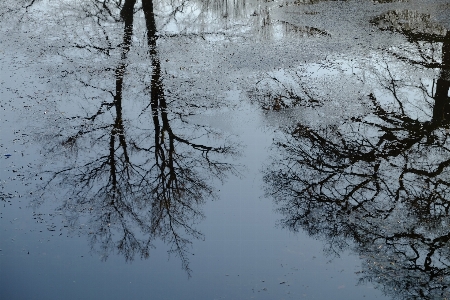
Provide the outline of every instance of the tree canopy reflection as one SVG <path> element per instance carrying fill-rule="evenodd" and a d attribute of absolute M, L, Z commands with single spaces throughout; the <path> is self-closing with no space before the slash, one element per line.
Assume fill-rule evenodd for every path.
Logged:
<path fill-rule="evenodd" d="M 142 6 L 138 6 L 136 0 L 116 1 L 86 1 L 77 9 L 78 19 L 91 18 L 97 22 L 97 36 L 90 38 L 91 32 L 86 31 L 87 39 L 78 31 L 76 41 L 57 54 L 68 60 L 82 64 L 87 57 L 90 61 L 99 60 L 99 68 L 105 67 L 96 73 L 90 68 L 61 72 L 71 90 L 74 85 L 78 90 L 67 97 L 75 97 L 80 108 L 66 111 L 63 117 L 58 114 L 51 121 L 51 131 L 47 130 L 38 133 L 45 145 L 45 158 L 54 162 L 46 167 L 47 180 L 43 188 L 43 200 L 54 191 L 63 202 L 60 208 L 69 220 L 70 228 L 75 229 L 84 222 L 93 249 L 98 252 L 106 259 L 110 253 L 118 252 L 130 261 L 136 256 L 147 259 L 156 240 L 161 240 L 170 246 L 170 253 L 174 253 L 181 259 L 183 268 L 190 274 L 188 255 L 192 239 L 200 239 L 204 237 L 195 225 L 204 217 L 201 207 L 207 200 L 215 197 L 215 186 L 229 174 L 236 174 L 236 166 L 228 158 L 238 155 L 238 147 L 232 138 L 213 128 L 191 123 L 188 116 L 215 106 L 204 106 L 198 99 L 166 90 L 159 55 L 156 23 L 152 0 L 142 0 Z M 145 45 L 134 45 L 138 30 L 145 30 Z M 138 69 L 130 59 L 130 55 L 140 56 Z M 143 15 L 144 27 L 140 27 L 137 18 L 139 14 Z M 112 30 L 121 28 L 121 38 Z M 115 39 L 120 41 L 118 48 L 111 41 Z M 108 61 L 115 65 L 107 66 Z"/>
<path fill-rule="evenodd" d="M 325 240 L 327 251 L 337 254 L 345 249 L 351 249 L 360 255 L 364 262 L 360 276 L 362 282 L 372 282 L 390 296 L 401 299 L 445 299 L 449 297 L 450 273 L 450 233 L 448 225 L 450 221 L 450 167 L 450 125 L 449 110 L 450 32 L 445 30 L 431 32 L 423 29 L 401 27 L 399 31 L 409 39 L 408 53 L 385 51 L 394 59 L 372 68 L 378 91 L 353 101 L 366 101 L 370 111 L 367 115 L 352 117 L 335 125 L 323 126 L 313 126 L 301 121 L 294 126 L 284 128 L 282 135 L 275 143 L 276 151 L 273 162 L 265 172 L 266 192 L 274 198 L 278 212 L 282 215 L 281 226 L 294 231 L 305 230 L 309 235 Z M 405 62 L 420 74 L 426 70 L 435 69 L 437 76 L 429 88 L 421 78 L 413 84 L 406 79 L 408 73 L 404 71 L 395 72 L 395 66 L 389 65 L 396 60 Z M 430 47 L 440 50 L 440 58 L 428 56 Z M 411 103 L 408 99 L 413 94 L 423 96 L 423 101 Z M 387 17 L 381 16 L 375 23 L 382 19 L 387 21 L 393 13 Z"/>

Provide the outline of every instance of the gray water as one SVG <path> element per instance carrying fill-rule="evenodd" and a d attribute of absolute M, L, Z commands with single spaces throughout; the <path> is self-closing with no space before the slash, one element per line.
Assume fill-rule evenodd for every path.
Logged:
<path fill-rule="evenodd" d="M 3 1 L 0 5 L 0 152 L 0 299 L 448 299 L 450 295 L 449 171 L 450 5 L 447 1 L 318 1 L 246 1 L 56 0 Z"/>

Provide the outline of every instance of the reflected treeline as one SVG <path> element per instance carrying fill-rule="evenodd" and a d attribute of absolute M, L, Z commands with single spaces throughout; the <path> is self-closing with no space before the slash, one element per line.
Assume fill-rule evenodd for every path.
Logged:
<path fill-rule="evenodd" d="M 425 42 L 432 43 L 434 48 L 440 48 L 441 59 L 432 68 L 436 68 L 437 80 L 428 88 L 421 80 L 414 86 L 394 73 L 395 66 L 376 67 L 372 69 L 385 93 L 375 92 L 355 101 L 368 100 L 371 113 L 361 117 L 356 116 L 332 126 L 311 126 L 301 122 L 285 130 L 275 145 L 278 150 L 273 163 L 266 171 L 267 194 L 274 197 L 278 212 L 283 216 L 280 225 L 294 231 L 304 230 L 312 236 L 325 240 L 327 251 L 337 254 L 345 249 L 353 249 L 363 260 L 361 282 L 371 282 L 389 296 L 400 299 L 446 299 L 450 297 L 450 124 L 448 111 L 450 79 L 450 39 L 449 30 L 431 34 L 419 29 L 416 42 L 418 56 L 404 55 L 419 73 L 427 69 L 424 58 L 419 55 Z M 414 103 L 414 110 L 407 106 L 409 97 L 417 94 L 424 98 L 422 102 Z M 413 32 L 408 28 L 403 28 L 402 32 Z M 435 41 L 431 41 L 434 36 L 440 37 Z M 408 73 L 400 71 L 403 77 Z"/>
<path fill-rule="evenodd" d="M 48 180 L 43 188 L 43 197 L 48 197 L 52 189 L 64 203 L 60 208 L 67 217 L 71 228 L 76 229 L 84 221 L 93 248 L 106 259 L 110 253 L 117 252 L 129 260 L 137 256 L 144 258 L 148 257 L 157 240 L 161 240 L 170 246 L 170 251 L 180 257 L 184 269 L 190 274 L 188 255 L 192 239 L 203 238 L 202 234 L 194 227 L 203 217 L 201 206 L 215 195 L 215 186 L 227 176 L 236 172 L 235 165 L 226 158 L 238 155 L 237 146 L 219 131 L 209 127 L 189 123 L 188 116 L 203 108 L 188 96 L 165 90 L 162 65 L 159 58 L 157 28 L 152 0 L 143 0 L 139 6 L 137 0 L 114 1 L 93 1 L 86 1 L 79 11 L 88 13 L 79 18 L 92 18 L 98 22 L 100 34 L 104 39 L 103 44 L 112 46 L 100 47 L 98 43 L 75 43 L 62 55 L 73 60 L 80 57 L 101 60 L 98 65 L 103 66 L 109 61 L 116 65 L 104 68 L 103 73 L 86 75 L 90 69 L 73 72 L 63 72 L 63 76 L 84 88 L 70 97 L 74 97 L 82 108 L 80 113 L 75 115 L 70 109 L 65 118 L 55 119 L 51 130 L 41 133 L 46 146 L 46 160 L 53 160 L 53 166 L 47 167 Z M 145 29 L 145 44 L 134 45 L 140 29 Z M 107 26 L 109 22 L 117 23 L 122 33 L 108 32 Z M 134 61 L 130 56 L 140 56 L 138 63 L 141 69 L 132 68 Z M 115 36 L 121 36 L 117 49 L 111 41 Z M 137 26 L 142 15 L 145 27 Z"/>
<path fill-rule="evenodd" d="M 154 0 L 153 5 L 156 18 L 160 21 L 159 29 L 156 34 L 160 37 L 195 37 L 199 36 L 204 39 L 210 36 L 222 36 L 228 38 L 256 37 L 264 39 L 315 37 L 330 36 L 325 30 L 318 28 L 298 25 L 279 17 L 273 18 L 273 10 L 285 6 L 303 6 L 323 2 L 323 0 L 305 1 L 294 1 L 240 0 L 176 0 L 172 1 L 162 0 Z M 26 18 L 29 23 L 33 21 L 33 10 L 37 10 L 51 8 L 66 10 L 69 16 L 75 11 L 79 11 L 82 7 L 86 8 L 92 19 L 101 18 L 103 22 L 109 19 L 116 20 L 120 17 L 117 13 L 122 7 L 126 1 L 110 0 L 104 1 L 84 0 L 78 5 L 61 1 L 31 0 L 9 1 L 0 4 L 0 16 L 4 17 L 9 23 L 17 25 L 16 19 L 22 21 Z M 134 9 L 138 10 L 145 1 L 137 1 Z M 31 27 L 23 30 L 38 29 Z"/>
<path fill-rule="evenodd" d="M 159 8 L 164 13 L 170 17 L 165 23 L 164 29 L 168 31 L 165 35 L 171 36 L 182 35 L 201 35 L 204 39 L 207 34 L 216 35 L 225 34 L 228 38 L 249 36 L 249 33 L 253 38 L 258 37 L 265 39 L 276 39 L 284 37 L 295 38 L 314 36 L 328 36 L 328 33 L 323 30 L 317 28 L 305 26 L 301 26 L 279 19 L 272 17 L 273 10 L 289 3 L 289 1 L 284 1 L 278 2 L 263 0 L 194 0 L 190 1 L 180 0 L 171 2 L 170 6 L 177 8 L 170 13 L 164 10 L 167 4 L 163 1 Z M 295 5 L 302 5 L 311 3 L 295 3 Z"/>

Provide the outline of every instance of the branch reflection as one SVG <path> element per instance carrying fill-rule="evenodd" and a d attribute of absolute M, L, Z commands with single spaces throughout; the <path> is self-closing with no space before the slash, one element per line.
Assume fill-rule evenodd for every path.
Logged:
<path fill-rule="evenodd" d="M 327 252 L 338 254 L 345 249 L 351 249 L 360 255 L 364 262 L 360 276 L 362 282 L 371 282 L 393 298 L 406 299 L 445 299 L 449 297 L 450 273 L 450 231 L 448 227 L 450 204 L 450 144 L 449 92 L 450 82 L 450 31 L 442 31 L 432 35 L 421 29 L 420 34 L 409 34 L 407 39 L 416 38 L 414 43 L 419 54 L 428 46 L 441 49 L 441 60 L 431 65 L 421 56 L 404 55 L 410 65 L 414 65 L 418 71 L 438 66 L 437 77 L 431 90 L 426 88 L 421 81 L 415 85 L 405 83 L 397 74 L 393 74 L 394 67 L 374 67 L 375 77 L 388 80 L 380 83 L 390 100 L 378 93 L 370 93 L 365 97 L 372 112 L 361 117 L 355 116 L 335 126 L 311 126 L 302 121 L 293 127 L 285 128 L 282 135 L 275 144 L 277 151 L 272 164 L 265 172 L 266 193 L 274 198 L 278 212 L 282 215 L 281 226 L 294 231 L 305 230 L 309 235 L 325 240 Z M 411 110 L 411 104 L 401 91 L 415 88 L 414 93 L 424 95 L 423 103 L 429 103 L 434 107 L 418 107 L 419 103 L 414 103 L 415 110 Z M 402 34 L 415 30 L 402 28 Z M 398 59 L 400 55 L 389 53 Z"/>
<path fill-rule="evenodd" d="M 46 133 L 47 152 L 46 157 L 55 161 L 55 167 L 47 172 L 50 177 L 44 188 L 44 196 L 57 184 L 68 191 L 61 209 L 67 217 L 71 228 L 76 229 L 84 222 L 93 249 L 99 252 L 105 260 L 110 253 L 118 252 L 130 261 L 136 256 L 147 258 L 156 240 L 160 239 L 170 246 L 170 253 L 174 253 L 181 259 L 183 269 L 190 273 L 188 254 L 192 239 L 200 239 L 204 237 L 195 225 L 204 217 L 201 208 L 205 201 L 215 197 L 215 186 L 229 174 L 236 174 L 236 165 L 227 159 L 239 154 L 237 145 L 216 129 L 189 123 L 188 115 L 195 112 L 195 99 L 190 99 L 170 93 L 170 102 L 167 102 L 158 50 L 156 24 L 152 0 L 142 0 L 142 7 L 137 7 L 136 0 L 125 0 L 123 4 L 98 10 L 96 17 L 111 15 L 115 21 L 123 24 L 123 33 L 116 68 L 106 68 L 114 74 L 112 91 L 105 90 L 101 76 L 83 79 L 84 73 L 67 74 L 86 87 L 86 94 L 95 89 L 104 96 L 88 98 L 79 105 L 86 105 L 85 115 L 68 116 L 64 122 L 69 122 L 57 132 Z M 135 14 L 143 13 L 145 21 L 146 43 L 146 58 L 139 62 L 145 65 L 146 73 L 140 74 L 129 68 L 136 26 Z M 109 57 L 116 49 L 93 51 L 97 55 Z M 143 91 L 137 90 L 130 83 L 144 82 Z M 85 47 L 74 46 L 81 51 L 91 52 L 93 47 L 89 45 Z"/>

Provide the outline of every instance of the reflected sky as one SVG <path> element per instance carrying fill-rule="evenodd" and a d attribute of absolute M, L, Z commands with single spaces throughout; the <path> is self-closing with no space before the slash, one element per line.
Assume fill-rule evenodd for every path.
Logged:
<path fill-rule="evenodd" d="M 151 293 L 161 299 L 189 299 L 361 299 L 432 299 L 448 297 L 448 162 L 450 42 L 446 14 L 450 8 L 445 1 L 193 1 L 110 0 L 58 1 L 4 1 L 0 6 L 2 20 L 1 133 L 1 254 L 2 283 L 0 294 L 12 299 L 79 298 L 87 293 L 98 298 L 144 298 Z"/>

